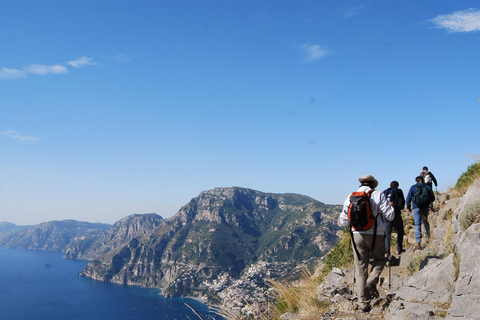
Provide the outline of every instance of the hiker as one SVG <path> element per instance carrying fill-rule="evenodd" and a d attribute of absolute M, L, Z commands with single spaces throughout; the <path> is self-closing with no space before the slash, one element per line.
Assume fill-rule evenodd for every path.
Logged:
<path fill-rule="evenodd" d="M 418 176 L 415 178 L 416 184 L 412 185 L 408 193 L 406 201 L 407 207 L 408 212 L 411 213 L 413 206 L 413 211 L 415 226 L 415 234 L 416 242 L 415 249 L 421 249 L 421 243 L 422 233 L 421 226 L 423 223 L 425 236 L 427 241 L 429 240 L 430 236 L 430 228 L 428 220 L 429 208 L 430 203 L 435 200 L 434 194 L 430 185 L 425 184 L 422 176 Z"/>
<path fill-rule="evenodd" d="M 405 200 L 403 192 L 399 187 L 399 183 L 397 181 L 393 181 L 390 183 L 390 187 L 383 192 L 386 198 L 388 203 L 393 207 L 395 212 L 395 216 L 393 221 L 385 220 L 385 245 L 386 251 L 390 256 L 390 249 L 392 228 L 393 226 L 397 232 L 396 252 L 398 255 L 405 251 L 403 248 L 404 228 L 403 220 L 401 215 L 401 211 L 405 205 Z"/>
<path fill-rule="evenodd" d="M 423 177 L 425 183 L 431 187 L 433 191 L 433 188 L 432 181 L 435 185 L 436 188 L 438 186 L 437 181 L 434 175 L 429 171 L 427 166 L 424 166 L 419 176 Z"/>
<path fill-rule="evenodd" d="M 378 182 L 372 175 L 366 175 L 358 179 L 361 184 L 358 190 L 348 196 L 343 205 L 343 210 L 340 215 L 339 221 L 342 226 L 350 226 L 350 230 L 352 237 L 352 245 L 354 249 L 354 283 L 356 281 L 356 291 L 358 298 L 358 306 L 362 311 L 367 312 L 372 309 L 370 304 L 372 299 L 379 296 L 376 286 L 378 283 L 379 277 L 387 261 L 384 238 L 385 227 L 383 220 L 393 221 L 395 213 L 393 207 L 388 204 L 384 195 L 381 191 L 373 190 L 378 186 Z M 355 210 L 354 205 L 359 198 L 364 199 L 360 194 L 365 194 L 369 197 L 365 201 L 368 205 L 370 213 L 367 217 L 371 220 L 366 227 L 359 226 L 352 212 L 359 212 L 359 210 Z M 368 267 L 371 255 L 373 258 L 373 266 L 368 276 Z"/>

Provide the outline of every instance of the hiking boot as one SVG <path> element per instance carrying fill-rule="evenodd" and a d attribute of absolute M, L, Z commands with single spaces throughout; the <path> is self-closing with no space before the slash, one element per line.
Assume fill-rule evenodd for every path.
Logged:
<path fill-rule="evenodd" d="M 354 310 L 360 310 L 365 313 L 366 313 L 370 312 L 372 308 L 369 303 L 362 303 L 358 302 L 354 307 Z"/>
<path fill-rule="evenodd" d="M 365 313 L 369 313 L 371 310 L 372 309 L 371 306 L 366 306 L 368 307 L 360 308 L 361 311 Z"/>
<path fill-rule="evenodd" d="M 388 266 L 399 266 L 400 264 L 400 256 L 399 258 L 395 258 L 393 255 L 391 259 L 389 262 L 390 265 Z"/>
<path fill-rule="evenodd" d="M 399 255 L 404 252 L 406 251 L 403 249 L 397 249 L 396 251 L 397 255 Z"/>
<path fill-rule="evenodd" d="M 367 284 L 364 290 L 366 299 L 370 300 L 379 297 L 379 293 L 377 289 L 376 290 L 376 286 L 371 284 Z"/>
<path fill-rule="evenodd" d="M 372 285 L 371 288 L 371 294 L 372 298 L 379 298 L 379 294 L 378 290 L 377 290 L 375 285 Z"/>
<path fill-rule="evenodd" d="M 414 250 L 421 250 L 422 248 L 420 244 L 421 243 L 416 243 L 414 247 Z"/>

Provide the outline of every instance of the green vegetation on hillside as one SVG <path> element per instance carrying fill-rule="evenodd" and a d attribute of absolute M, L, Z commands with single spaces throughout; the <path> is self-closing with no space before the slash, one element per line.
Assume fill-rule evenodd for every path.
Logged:
<path fill-rule="evenodd" d="M 469 166 L 466 172 L 463 173 L 459 178 L 453 190 L 459 197 L 464 195 L 466 192 L 468 188 L 476 179 L 480 178 L 480 161 Z"/>
<path fill-rule="evenodd" d="M 351 237 L 350 233 L 347 227 L 344 231 L 344 235 L 338 244 L 337 243 L 327 255 L 324 266 L 321 270 L 320 276 L 315 280 L 319 283 L 322 283 L 334 267 L 342 269 L 346 267 L 348 268 L 353 266 L 353 262 L 354 258 L 353 255 L 353 251 L 351 243 Z"/>

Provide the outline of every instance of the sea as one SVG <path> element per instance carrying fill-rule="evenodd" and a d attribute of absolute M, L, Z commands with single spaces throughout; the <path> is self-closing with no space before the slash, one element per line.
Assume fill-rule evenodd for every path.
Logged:
<path fill-rule="evenodd" d="M 211 307 L 196 300 L 187 298 L 165 298 L 161 296 L 159 290 L 108 283 L 94 280 L 76 275 L 86 266 L 88 261 L 82 260 L 67 260 L 62 258 L 63 254 L 58 252 L 54 252 L 0 248 L 0 319 L 5 320 L 117 320 L 131 320 L 135 319 L 146 320 L 154 319 L 201 320 L 224 320 Z"/>

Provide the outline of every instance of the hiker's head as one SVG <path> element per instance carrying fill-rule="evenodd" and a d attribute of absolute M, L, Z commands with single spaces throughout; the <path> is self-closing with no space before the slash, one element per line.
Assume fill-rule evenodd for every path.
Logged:
<path fill-rule="evenodd" d="M 419 183 L 424 183 L 424 178 L 421 176 L 417 176 L 415 179 L 416 182 Z"/>
<path fill-rule="evenodd" d="M 369 187 L 374 189 L 375 188 L 378 186 L 378 181 L 371 175 L 365 175 L 365 176 L 358 178 L 358 179 L 362 186 L 369 186 Z"/>
<path fill-rule="evenodd" d="M 393 181 L 390 183 L 390 187 L 392 188 L 396 188 L 399 187 L 399 183 L 397 181 Z"/>
<path fill-rule="evenodd" d="M 428 172 L 428 167 L 426 166 L 424 166 L 423 169 L 424 172 Z"/>

